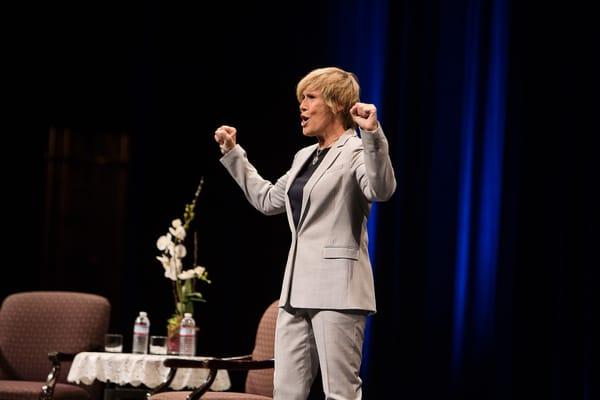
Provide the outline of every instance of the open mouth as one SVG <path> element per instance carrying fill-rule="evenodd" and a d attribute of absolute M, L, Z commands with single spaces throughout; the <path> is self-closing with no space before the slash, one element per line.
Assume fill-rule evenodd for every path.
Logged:
<path fill-rule="evenodd" d="M 301 126 L 304 127 L 305 127 L 307 123 L 310 118 L 306 116 L 301 115 Z"/>

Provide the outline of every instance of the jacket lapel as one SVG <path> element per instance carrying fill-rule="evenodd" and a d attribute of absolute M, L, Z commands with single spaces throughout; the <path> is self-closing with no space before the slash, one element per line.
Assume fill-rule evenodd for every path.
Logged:
<path fill-rule="evenodd" d="M 308 200 L 315 185 L 327 170 L 335 161 L 349 138 L 355 135 L 354 129 L 350 129 L 345 131 L 331 147 L 318 167 L 312 175 L 304 187 L 301 211 L 299 222 L 297 229 L 301 226 L 307 212 Z M 315 146 L 309 154 L 309 157 L 314 152 Z"/>
<path fill-rule="evenodd" d="M 318 145 L 319 144 L 315 144 L 304 148 L 301 154 L 298 155 L 298 159 L 297 161 L 290 170 L 286 185 L 285 192 L 287 194 L 292 184 L 303 167 L 314 152 Z"/>

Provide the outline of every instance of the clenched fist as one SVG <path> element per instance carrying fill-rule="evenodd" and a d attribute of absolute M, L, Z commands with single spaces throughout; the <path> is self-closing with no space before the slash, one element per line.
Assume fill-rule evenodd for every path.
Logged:
<path fill-rule="evenodd" d="M 224 125 L 223 125 L 215 130 L 214 137 L 215 141 L 219 144 L 222 154 L 227 154 L 236 144 L 236 132 L 237 132 L 236 128 Z"/>
<path fill-rule="evenodd" d="M 362 130 L 369 131 L 373 131 L 378 128 L 377 111 L 376 107 L 372 104 L 362 103 L 355 103 L 350 110 L 351 117 L 354 121 Z"/>

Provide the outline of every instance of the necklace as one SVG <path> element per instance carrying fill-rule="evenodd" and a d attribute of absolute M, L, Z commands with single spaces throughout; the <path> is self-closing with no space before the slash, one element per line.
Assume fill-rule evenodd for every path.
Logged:
<path fill-rule="evenodd" d="M 318 161 L 321 154 L 325 149 L 320 149 L 322 148 L 317 147 L 316 152 L 312 160 L 312 165 L 315 165 Z"/>

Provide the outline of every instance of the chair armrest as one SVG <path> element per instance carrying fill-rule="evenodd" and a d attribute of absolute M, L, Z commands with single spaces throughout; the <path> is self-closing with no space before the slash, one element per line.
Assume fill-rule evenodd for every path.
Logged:
<path fill-rule="evenodd" d="M 274 359 L 256 360 L 252 359 L 251 356 L 240 356 L 242 357 L 218 358 L 213 358 L 201 360 L 170 358 L 165 359 L 163 363 L 166 367 L 173 368 L 198 368 L 215 369 L 238 370 L 243 370 L 266 369 L 274 367 Z"/>
<path fill-rule="evenodd" d="M 167 358 L 163 361 L 163 365 L 170 368 L 169 372 L 165 380 L 158 386 L 151 391 L 148 397 L 150 397 L 158 393 L 166 391 L 172 382 L 177 372 L 177 368 L 205 368 L 209 369 L 209 373 L 205 380 L 187 399 L 197 399 L 208 390 L 216 378 L 217 368 L 210 368 L 207 363 L 210 359 L 199 360 Z M 193 396 L 196 392 L 200 392 L 197 396 Z"/>
<path fill-rule="evenodd" d="M 248 359 L 252 359 L 252 355 L 251 354 L 247 354 L 247 355 L 234 356 L 230 357 L 222 357 L 219 359 L 226 360 L 233 360 Z"/>
<path fill-rule="evenodd" d="M 51 361 L 52 365 L 59 364 L 62 362 L 71 361 L 73 361 L 76 355 L 76 354 L 71 353 L 57 352 L 49 352 L 48 355 L 49 360 Z"/>
<path fill-rule="evenodd" d="M 274 359 L 269 359 L 260 360 L 248 359 L 215 359 L 207 360 L 207 364 L 209 368 L 223 369 L 230 370 L 238 370 L 246 371 L 259 369 L 263 369 L 274 368 Z"/>
<path fill-rule="evenodd" d="M 163 362 L 164 366 L 170 368 L 169 374 L 164 382 L 152 391 L 152 395 L 165 391 L 174 379 L 177 369 L 182 368 L 202 368 L 209 369 L 209 373 L 204 382 L 189 395 L 188 400 L 198 400 L 210 387 L 215 380 L 218 369 L 250 371 L 249 370 L 274 368 L 274 359 L 256 360 L 252 359 L 251 356 L 244 356 L 222 358 L 212 358 L 200 360 L 196 359 L 166 358 Z"/>

